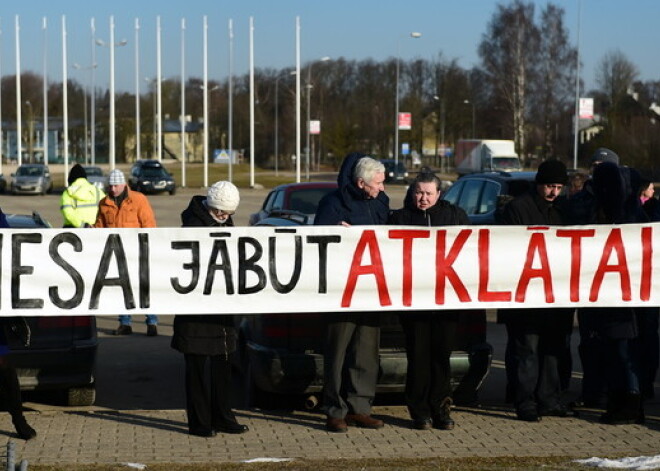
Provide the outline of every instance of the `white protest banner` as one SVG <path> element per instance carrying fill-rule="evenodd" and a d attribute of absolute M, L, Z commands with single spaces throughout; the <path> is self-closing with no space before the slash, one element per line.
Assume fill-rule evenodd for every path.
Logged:
<path fill-rule="evenodd" d="M 401 226 L 336 226 L 124 229 L 85 229 L 5 230 L 0 233 L 0 315 L 73 315 L 130 313 L 134 314 L 273 313 L 360 311 L 589 306 L 660 306 L 660 286 L 657 282 L 658 224 L 638 225 L 561 227 L 471 226 L 429 227 Z"/>

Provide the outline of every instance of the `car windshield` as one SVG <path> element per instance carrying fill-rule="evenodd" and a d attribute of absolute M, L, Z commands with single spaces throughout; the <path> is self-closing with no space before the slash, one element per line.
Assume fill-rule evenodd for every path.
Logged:
<path fill-rule="evenodd" d="M 22 166 L 17 169 L 16 175 L 19 176 L 39 176 L 43 175 L 44 171 L 43 167 L 27 166 Z"/>
<path fill-rule="evenodd" d="M 88 177 L 103 177 L 103 173 L 101 168 L 95 167 L 86 167 L 85 170 Z"/>
<path fill-rule="evenodd" d="M 165 169 L 161 167 L 143 167 L 142 175 L 146 178 L 166 178 L 169 176 Z"/>
<path fill-rule="evenodd" d="M 318 204 L 321 198 L 335 189 L 333 188 L 314 188 L 310 189 L 298 190 L 290 194 L 289 209 L 306 214 L 315 214 L 317 210 Z"/>

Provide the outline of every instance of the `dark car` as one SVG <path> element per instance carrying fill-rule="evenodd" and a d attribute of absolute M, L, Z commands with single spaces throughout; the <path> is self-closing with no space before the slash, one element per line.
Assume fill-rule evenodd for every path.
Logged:
<path fill-rule="evenodd" d="M 241 316 L 239 327 L 239 360 L 246 379 L 247 403 L 267 407 L 279 405 L 284 397 L 301 397 L 306 408 L 314 408 L 318 403 L 323 384 L 323 350 L 325 339 L 325 317 L 329 313 L 297 313 L 293 314 L 266 314 Z M 484 309 L 460 312 L 455 347 L 451 357 L 452 382 L 455 402 L 464 405 L 476 403 L 478 390 L 490 367 L 492 348 L 486 341 L 486 314 Z M 407 363 L 404 335 L 396 313 L 373 313 L 380 316 L 381 326 L 380 353 L 380 365 L 377 382 L 377 393 L 400 392 L 405 390 Z M 255 225 L 274 226 L 287 230 L 307 223 L 294 213 L 272 214 Z"/>
<path fill-rule="evenodd" d="M 402 160 L 395 161 L 394 159 L 381 159 L 380 162 L 384 164 L 385 168 L 385 183 L 401 183 L 405 184 L 408 183 L 409 174 L 407 168 Z"/>
<path fill-rule="evenodd" d="M 12 174 L 13 179 L 11 183 L 11 192 L 14 194 L 34 194 L 43 195 L 51 192 L 53 188 L 53 184 L 50 172 L 49 167 L 43 164 L 23 164 L 18 167 L 15 173 Z"/>
<path fill-rule="evenodd" d="M 534 183 L 536 172 L 488 172 L 482 173 L 469 174 L 460 178 L 442 194 L 441 198 L 462 208 L 467 214 L 472 224 L 486 225 L 495 223 L 497 207 L 507 200 L 529 190 Z"/>
<path fill-rule="evenodd" d="M 337 182 L 304 182 L 302 183 L 283 184 L 276 187 L 268 193 L 260 210 L 250 215 L 248 225 L 254 225 L 268 217 L 275 211 L 293 211 L 307 216 L 306 223 L 312 224 L 320 199 L 337 188 Z"/>
<path fill-rule="evenodd" d="M 152 193 L 167 192 L 171 195 L 174 195 L 176 191 L 176 185 L 173 177 L 165 168 L 162 163 L 156 160 L 138 160 L 131 168 L 128 180 L 128 184 L 131 189 L 145 193 Z"/>
<path fill-rule="evenodd" d="M 31 343 L 27 348 L 16 339 L 9 335 L 11 356 L 17 371 L 22 390 L 56 391 L 63 394 L 65 403 L 70 406 L 89 406 L 95 402 L 95 367 L 98 342 L 95 316 L 40 316 L 38 317 L 25 317 L 31 331 Z M 24 229 L 47 228 L 51 227 L 49 223 L 35 213 L 31 215 L 6 214 L 7 220 L 11 228 Z"/>

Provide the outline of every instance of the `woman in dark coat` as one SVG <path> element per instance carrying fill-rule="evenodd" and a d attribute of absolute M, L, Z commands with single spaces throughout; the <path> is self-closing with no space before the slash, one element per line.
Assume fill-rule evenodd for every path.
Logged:
<path fill-rule="evenodd" d="M 4 317 L 0 319 L 0 400 L 12 417 L 12 421 L 19 437 L 25 440 L 29 440 L 36 436 L 36 432 L 27 422 L 23 414 L 22 401 L 20 387 L 16 370 L 9 357 L 9 351 L 8 335 L 15 335 L 24 345 L 28 346 L 30 342 L 30 330 L 24 318 L 20 317 Z M 0 209 L 0 229 L 9 227 L 4 213 Z"/>
<path fill-rule="evenodd" d="M 238 423 L 231 408 L 231 367 L 230 356 L 236 350 L 237 338 L 232 315 L 177 315 L 174 319 L 171 347 L 184 354 L 185 363 L 186 409 L 190 434 L 205 437 L 212 437 L 218 432 L 237 434 L 247 432 L 249 427 Z M 181 213 L 182 227 L 233 226 L 232 216 L 239 204 L 239 194 L 237 189 L 231 182 L 221 181 L 210 187 L 207 196 L 193 196 L 187 209 Z"/>
<path fill-rule="evenodd" d="M 448 430 L 454 428 L 454 422 L 450 416 L 451 400 L 450 371 L 450 357 L 456 332 L 458 313 L 454 311 L 401 312 L 400 319 L 406 338 L 406 352 L 408 363 L 405 397 L 413 423 L 413 428 L 421 430 L 436 429 Z M 470 225 L 469 220 L 465 212 L 460 208 L 440 199 L 440 180 L 432 172 L 423 170 L 408 189 L 403 208 L 392 212 L 388 224 L 397 225 L 439 226 L 454 225 Z"/>

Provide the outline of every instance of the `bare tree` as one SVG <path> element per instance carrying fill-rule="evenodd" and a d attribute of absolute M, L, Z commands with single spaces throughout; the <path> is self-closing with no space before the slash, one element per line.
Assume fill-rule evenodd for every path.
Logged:
<path fill-rule="evenodd" d="M 528 97 L 535 71 L 536 58 L 539 48 L 539 31 L 534 22 L 534 4 L 516 0 L 508 6 L 499 5 L 483 36 L 478 50 L 482 61 L 482 68 L 489 83 L 495 98 L 499 96 L 508 108 L 517 150 L 521 153 L 526 148 L 526 112 Z"/>
<path fill-rule="evenodd" d="M 616 50 L 607 53 L 598 64 L 596 72 L 596 81 L 601 90 L 609 97 L 609 106 L 616 107 L 619 100 L 626 96 L 628 91 L 637 79 L 639 74 L 637 67 L 631 62 L 627 58 L 621 51 Z"/>

